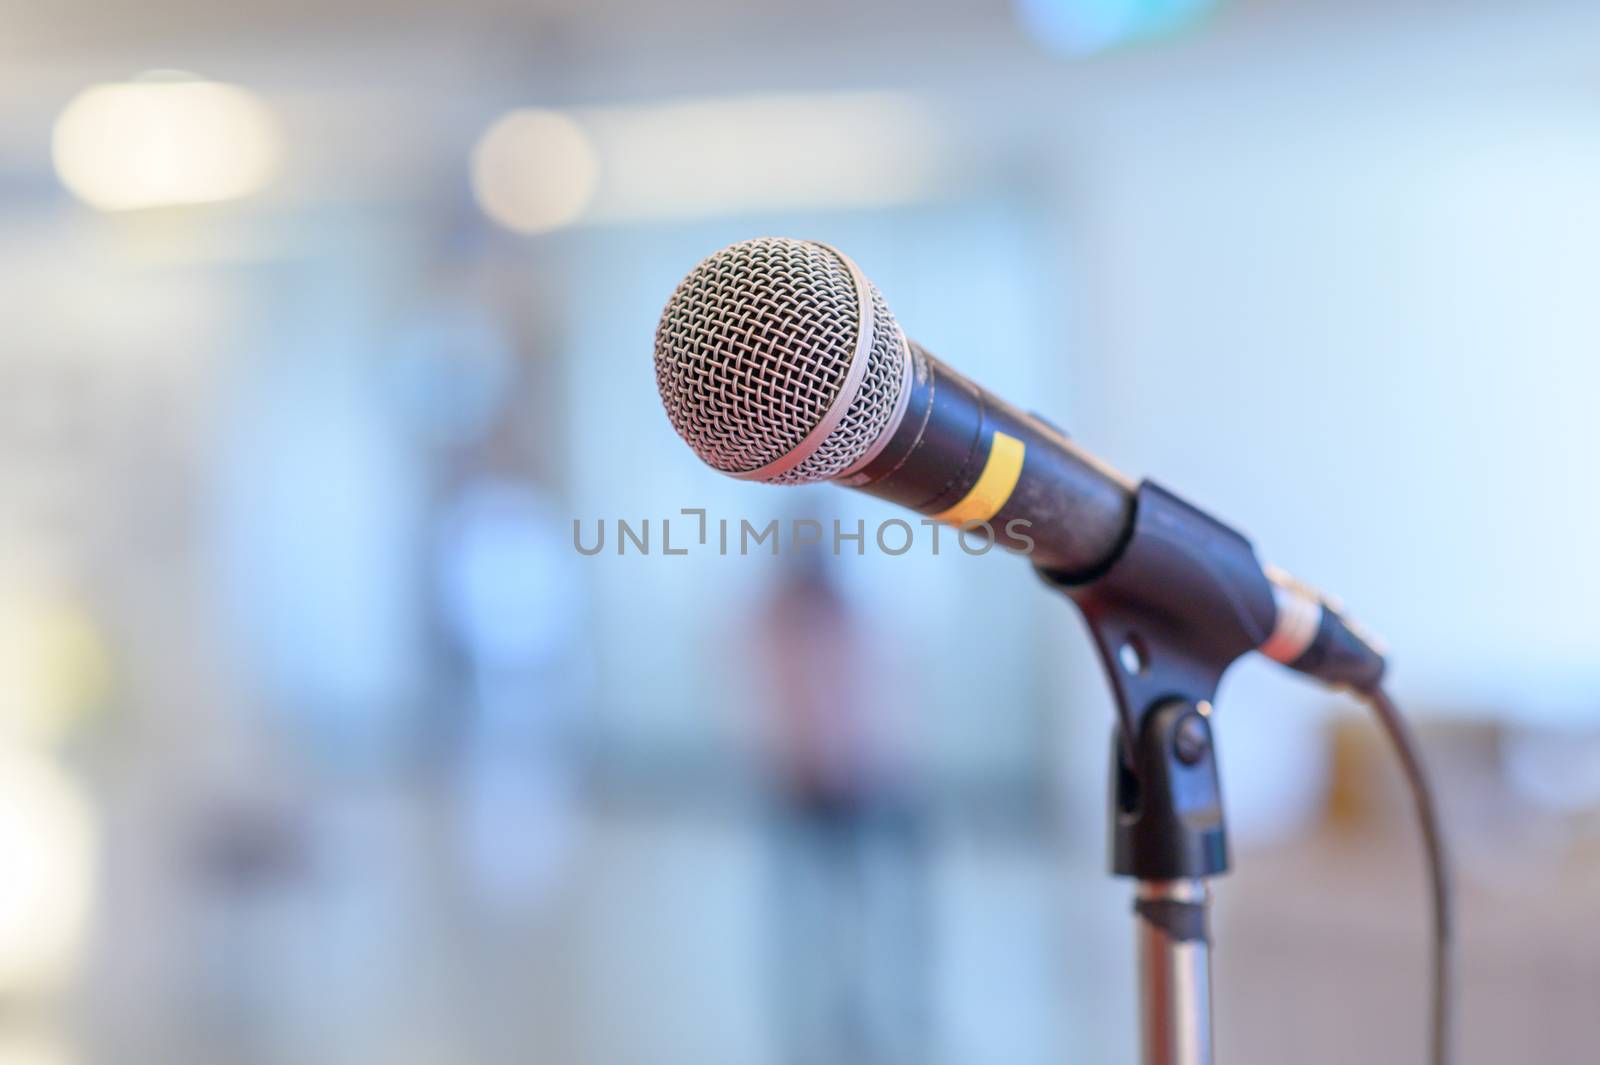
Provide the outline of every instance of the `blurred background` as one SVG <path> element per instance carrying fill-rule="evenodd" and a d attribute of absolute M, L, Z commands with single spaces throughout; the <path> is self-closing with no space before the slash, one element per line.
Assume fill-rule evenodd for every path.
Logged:
<path fill-rule="evenodd" d="M 1125 472 L 1156 477 L 1249 530 L 1263 555 L 1339 595 L 1392 646 L 1396 690 L 1421 728 L 1449 819 L 1461 893 L 1461 1062 L 1592 1060 L 1600 1028 L 1600 556 L 1596 556 L 1600 300 L 1600 8 L 1581 2 L 1146 0 L 369 3 L 4 2 L 0 22 L 0 1065 L 521 1062 L 614 1065 L 1132 1062 L 1136 1054 L 1130 886 L 1105 874 L 1104 800 L 1111 704 L 1079 619 L 1015 560 L 916 547 L 902 556 L 663 555 L 663 519 L 687 543 L 694 518 L 877 523 L 893 509 L 836 489 L 768 489 L 713 475 L 673 435 L 656 397 L 649 359 L 656 316 L 679 277 L 711 250 L 755 234 L 810 236 L 844 248 L 880 286 L 908 332 L 978 382 L 1048 415 Z M 1409 808 L 1371 724 L 1347 703 L 1249 661 L 1228 675 L 1216 718 L 1236 869 L 1217 885 L 1218 1057 L 1230 1063 L 1420 1061 L 1426 986 L 1422 868 Z M 654 526 L 653 550 L 618 553 L 616 521 Z"/>

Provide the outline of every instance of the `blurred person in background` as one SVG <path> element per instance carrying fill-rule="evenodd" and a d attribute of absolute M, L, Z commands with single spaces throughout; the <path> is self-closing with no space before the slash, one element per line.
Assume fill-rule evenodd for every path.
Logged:
<path fill-rule="evenodd" d="M 784 1060 L 792 1065 L 906 1065 L 925 1060 L 929 966 L 925 827 L 911 785 L 905 737 L 895 729 L 873 680 L 882 658 L 838 584 L 826 542 L 784 553 L 781 569 L 759 610 L 754 629 L 766 689 L 762 695 L 775 804 L 777 954 L 775 960 Z"/>
<path fill-rule="evenodd" d="M 397 328 L 388 378 L 389 394 L 426 457 L 428 544 L 427 599 L 444 695 L 432 729 L 452 748 L 454 780 L 452 841 L 469 904 L 498 924 L 538 909 L 564 864 L 578 802 L 574 750 L 575 712 L 585 690 L 584 585 L 570 559 L 559 502 L 547 487 L 549 454 L 559 450 L 536 419 L 523 420 L 543 389 L 539 360 L 520 357 L 539 350 L 537 340 L 518 345 L 506 321 L 482 307 L 473 293 L 486 282 L 475 224 L 452 218 L 435 240 L 435 264 L 422 287 L 422 306 Z"/>
<path fill-rule="evenodd" d="M 467 703 L 461 737 L 459 836 L 472 893 L 479 903 L 498 913 L 526 908 L 546 892 L 569 846 L 576 799 L 572 717 L 581 675 L 571 664 L 578 644 L 576 619 L 581 603 L 574 569 L 562 565 L 567 547 L 551 506 L 533 485 L 486 470 L 461 483 L 442 511 L 439 567 L 441 611 L 449 642 L 459 656 Z"/>

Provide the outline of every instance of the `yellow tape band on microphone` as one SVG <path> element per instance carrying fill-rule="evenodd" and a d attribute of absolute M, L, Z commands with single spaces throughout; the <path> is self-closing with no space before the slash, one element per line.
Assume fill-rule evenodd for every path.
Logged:
<path fill-rule="evenodd" d="M 991 450 L 978 480 L 964 497 L 951 507 L 934 516 L 935 520 L 955 525 L 988 520 L 998 513 L 1009 499 L 1020 477 L 1025 451 L 1024 442 L 997 430 L 993 435 Z"/>

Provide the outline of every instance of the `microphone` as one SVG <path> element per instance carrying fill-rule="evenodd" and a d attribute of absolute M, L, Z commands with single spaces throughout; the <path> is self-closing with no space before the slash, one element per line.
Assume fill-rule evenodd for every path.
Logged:
<path fill-rule="evenodd" d="M 1088 612 L 1096 608 L 1093 595 L 1075 594 L 1115 568 L 1139 523 L 1141 500 L 1152 499 L 1150 519 L 1170 523 L 1165 535 L 1182 543 L 1154 572 L 1173 597 L 1223 599 L 1248 647 L 1329 684 L 1370 692 L 1380 683 L 1386 663 L 1376 643 L 1345 619 L 1335 602 L 1273 567 L 1263 567 L 1244 537 L 1154 485 L 1139 486 L 1078 446 L 1051 424 L 988 393 L 907 339 L 876 286 L 843 253 L 818 242 L 761 237 L 732 245 L 703 260 L 682 280 L 665 307 L 655 336 L 654 365 L 658 389 L 673 429 L 710 467 L 736 478 L 789 485 L 829 480 L 892 501 L 955 527 L 983 524 L 996 542 L 1026 555 L 1048 582 L 1068 590 Z"/>

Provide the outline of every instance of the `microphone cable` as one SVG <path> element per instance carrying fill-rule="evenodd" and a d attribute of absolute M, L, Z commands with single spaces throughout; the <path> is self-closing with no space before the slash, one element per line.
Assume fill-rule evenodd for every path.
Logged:
<path fill-rule="evenodd" d="M 1372 710 L 1396 753 L 1413 800 L 1424 841 L 1432 915 L 1430 1057 L 1431 1065 L 1449 1065 L 1451 1054 L 1452 963 L 1453 941 L 1453 900 L 1449 866 L 1433 791 L 1414 739 L 1393 698 L 1382 687 L 1359 693 Z"/>

